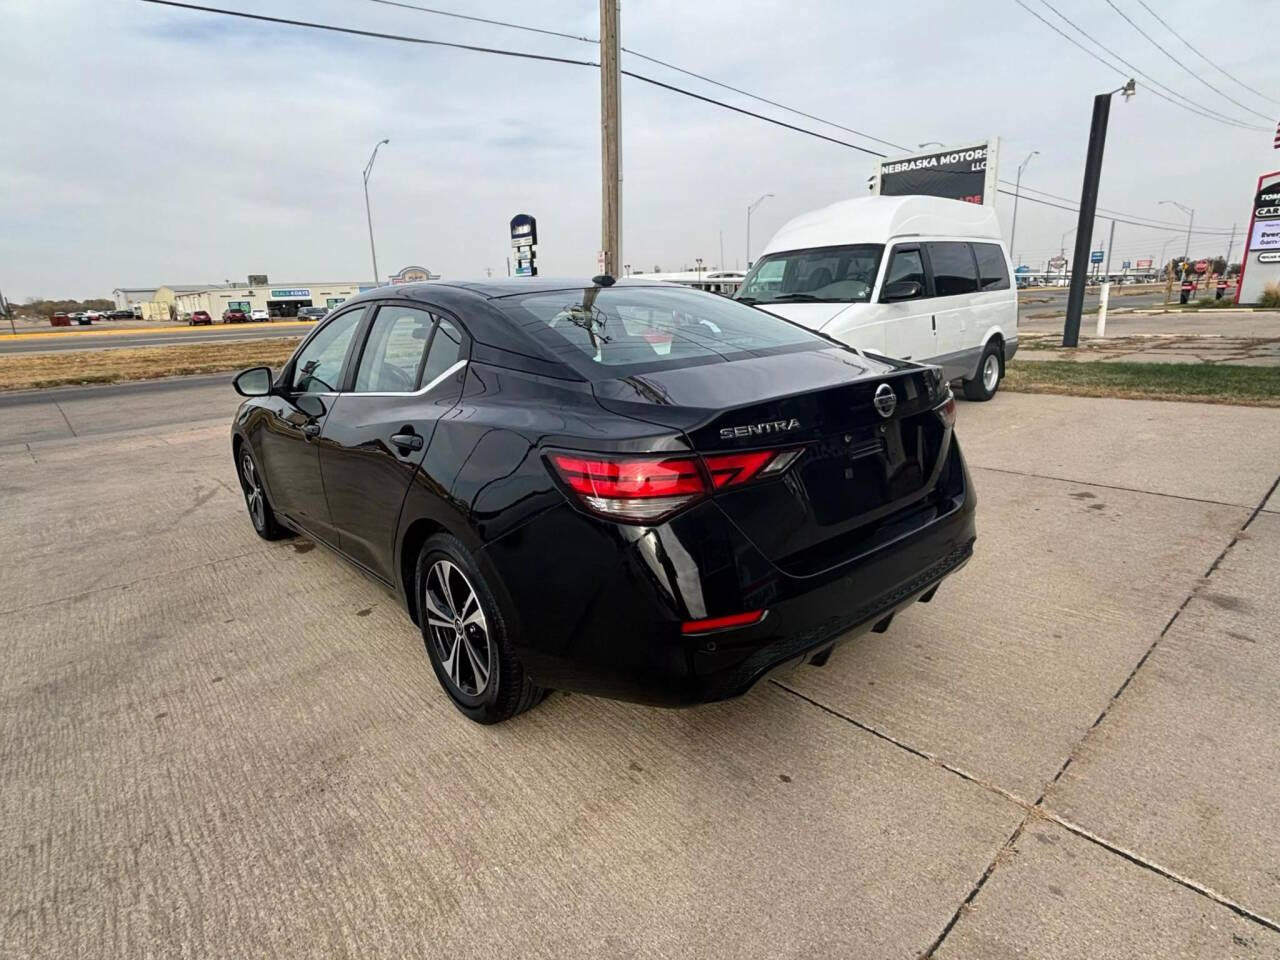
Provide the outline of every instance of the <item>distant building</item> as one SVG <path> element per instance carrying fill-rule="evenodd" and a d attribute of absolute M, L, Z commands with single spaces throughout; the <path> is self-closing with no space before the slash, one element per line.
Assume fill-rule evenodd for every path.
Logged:
<path fill-rule="evenodd" d="M 222 285 L 201 287 L 187 292 L 175 293 L 173 301 L 177 316 L 183 317 L 197 310 L 207 311 L 214 319 L 219 319 L 224 311 L 230 308 L 239 308 L 248 311 L 259 308 L 265 309 L 272 318 L 295 317 L 300 308 L 314 306 L 332 308 L 359 293 L 373 288 L 371 284 L 349 281 L 329 282 L 287 282 L 264 285 Z M 159 299 L 171 288 L 160 288 L 155 295 Z"/>

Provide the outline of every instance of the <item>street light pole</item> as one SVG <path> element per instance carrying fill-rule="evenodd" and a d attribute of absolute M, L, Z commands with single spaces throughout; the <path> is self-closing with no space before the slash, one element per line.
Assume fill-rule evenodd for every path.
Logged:
<path fill-rule="evenodd" d="M 746 222 L 746 269 L 749 270 L 751 266 L 751 261 L 750 250 L 751 248 L 750 237 L 751 215 L 765 199 L 775 196 L 767 192 L 747 207 Z"/>
<path fill-rule="evenodd" d="M 1092 236 L 1111 99 L 1116 92 L 1121 92 L 1127 100 L 1136 91 L 1136 82 L 1131 78 L 1123 87 L 1095 96 L 1078 219 L 1076 240 L 1068 298 L 1062 345 L 1071 348 L 1078 346 L 1079 332 L 1082 317 Z"/>
<path fill-rule="evenodd" d="M 1189 254 L 1189 247 L 1194 220 L 1195 210 L 1176 201 L 1166 200 L 1158 202 L 1162 205 L 1172 205 L 1176 207 L 1184 213 L 1188 214 L 1189 218 L 1184 253 L 1182 279 L 1185 280 L 1187 270 L 1186 265 Z"/>
<path fill-rule="evenodd" d="M 383 139 L 376 144 L 363 172 L 364 191 L 373 270 L 373 281 L 375 286 L 379 285 L 379 276 L 376 259 L 376 251 L 374 243 L 374 236 L 372 227 L 371 214 L 368 191 L 368 183 L 377 153 L 381 145 L 389 144 L 389 139 Z"/>
<path fill-rule="evenodd" d="M 1038 155 L 1038 151 L 1033 150 L 1028 155 L 1024 161 L 1018 167 L 1015 187 L 1013 212 L 1009 245 L 1009 252 L 1011 256 L 1015 255 L 1015 249 L 1014 242 L 1016 234 L 1016 220 L 1017 216 L 1020 187 L 1020 181 L 1024 170 L 1034 156 Z"/>

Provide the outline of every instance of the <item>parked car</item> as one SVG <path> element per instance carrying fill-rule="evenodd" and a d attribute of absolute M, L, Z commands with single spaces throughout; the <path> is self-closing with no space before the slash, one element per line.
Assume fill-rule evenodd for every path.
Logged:
<path fill-rule="evenodd" d="M 773 669 L 804 662 L 822 665 L 836 642 L 888 624 L 907 605 L 932 599 L 940 581 L 969 561 L 974 543 L 974 493 L 954 431 L 955 402 L 939 368 L 854 351 L 765 312 L 715 294 L 643 281 L 601 277 L 589 282 L 528 278 L 382 288 L 349 300 L 314 328 L 277 376 L 264 366 L 242 371 L 233 382 L 244 400 L 232 421 L 231 448 L 251 522 L 265 540 L 300 532 L 337 551 L 395 592 L 418 627 L 439 683 L 460 711 L 477 722 L 499 722 L 537 703 L 549 687 L 672 706 L 740 695 Z"/>
<path fill-rule="evenodd" d="M 253 308 L 250 313 L 250 320 L 256 322 L 270 322 L 270 316 L 267 310 L 263 308 Z"/>
<path fill-rule="evenodd" d="M 81 311 L 71 314 L 72 320 L 78 325 L 91 325 L 92 321 L 90 315 L 86 312 Z"/>
<path fill-rule="evenodd" d="M 297 320 L 309 321 L 322 319 L 329 311 L 325 308 L 313 306 L 299 308 L 296 317 Z"/>
<path fill-rule="evenodd" d="M 70 315 L 64 312 L 56 312 L 51 315 L 50 320 L 51 326 L 70 326 L 72 321 Z"/>
<path fill-rule="evenodd" d="M 132 310 L 124 309 L 118 309 L 109 312 L 105 315 L 108 319 L 115 320 L 123 320 L 132 319 L 134 316 Z"/>
<path fill-rule="evenodd" d="M 1012 270 L 993 207 L 926 196 L 874 196 L 841 202 L 792 219 L 773 236 L 736 294 L 736 299 L 762 308 L 852 346 L 890 356 L 940 365 L 949 379 L 962 381 L 966 398 L 986 401 L 996 393 L 1006 362 L 1018 350 L 1017 293 L 1010 279 Z"/>
<path fill-rule="evenodd" d="M 192 326 L 197 325 L 212 325 L 212 320 L 211 316 L 206 310 L 196 310 L 190 316 L 187 323 Z"/>
<path fill-rule="evenodd" d="M 222 323 L 248 322 L 248 316 L 243 309 L 237 308 L 227 308 L 222 315 Z"/>

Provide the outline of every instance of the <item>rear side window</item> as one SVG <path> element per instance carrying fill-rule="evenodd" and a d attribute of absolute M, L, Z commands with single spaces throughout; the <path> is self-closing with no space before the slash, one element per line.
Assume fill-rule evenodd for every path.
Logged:
<path fill-rule="evenodd" d="M 1006 262 L 1003 251 L 998 244 L 976 243 L 972 245 L 978 264 L 981 288 L 984 291 L 1009 289 L 1010 283 Z"/>
<path fill-rule="evenodd" d="M 421 378 L 421 384 L 424 388 L 443 374 L 463 356 L 463 338 L 457 327 L 447 318 L 441 317 L 431 342 Z"/>
<path fill-rule="evenodd" d="M 820 349 L 832 345 L 796 324 L 717 295 L 666 287 L 629 286 L 590 288 L 526 294 L 492 301 L 502 312 L 558 358 L 589 379 L 614 378 L 640 372 L 731 360 L 791 350 Z"/>
<path fill-rule="evenodd" d="M 419 371 L 434 321 L 432 314 L 425 310 L 391 305 L 380 308 L 370 328 L 357 369 L 354 392 L 410 392 L 416 389 Z"/>
<path fill-rule="evenodd" d="M 939 241 L 926 244 L 934 281 L 935 295 L 939 297 L 975 293 L 979 288 L 976 266 L 968 243 L 955 241 Z"/>

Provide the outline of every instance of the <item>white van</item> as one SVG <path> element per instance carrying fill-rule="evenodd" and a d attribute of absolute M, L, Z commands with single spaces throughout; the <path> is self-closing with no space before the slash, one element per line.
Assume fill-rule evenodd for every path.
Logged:
<path fill-rule="evenodd" d="M 939 364 L 950 379 L 963 381 L 966 398 L 986 401 L 996 393 L 1006 362 L 1018 349 L 1017 293 L 1011 280 L 1012 272 L 993 207 L 926 196 L 875 196 L 840 202 L 791 220 L 771 239 L 743 282 L 735 297 L 857 348 L 889 356 Z"/>

